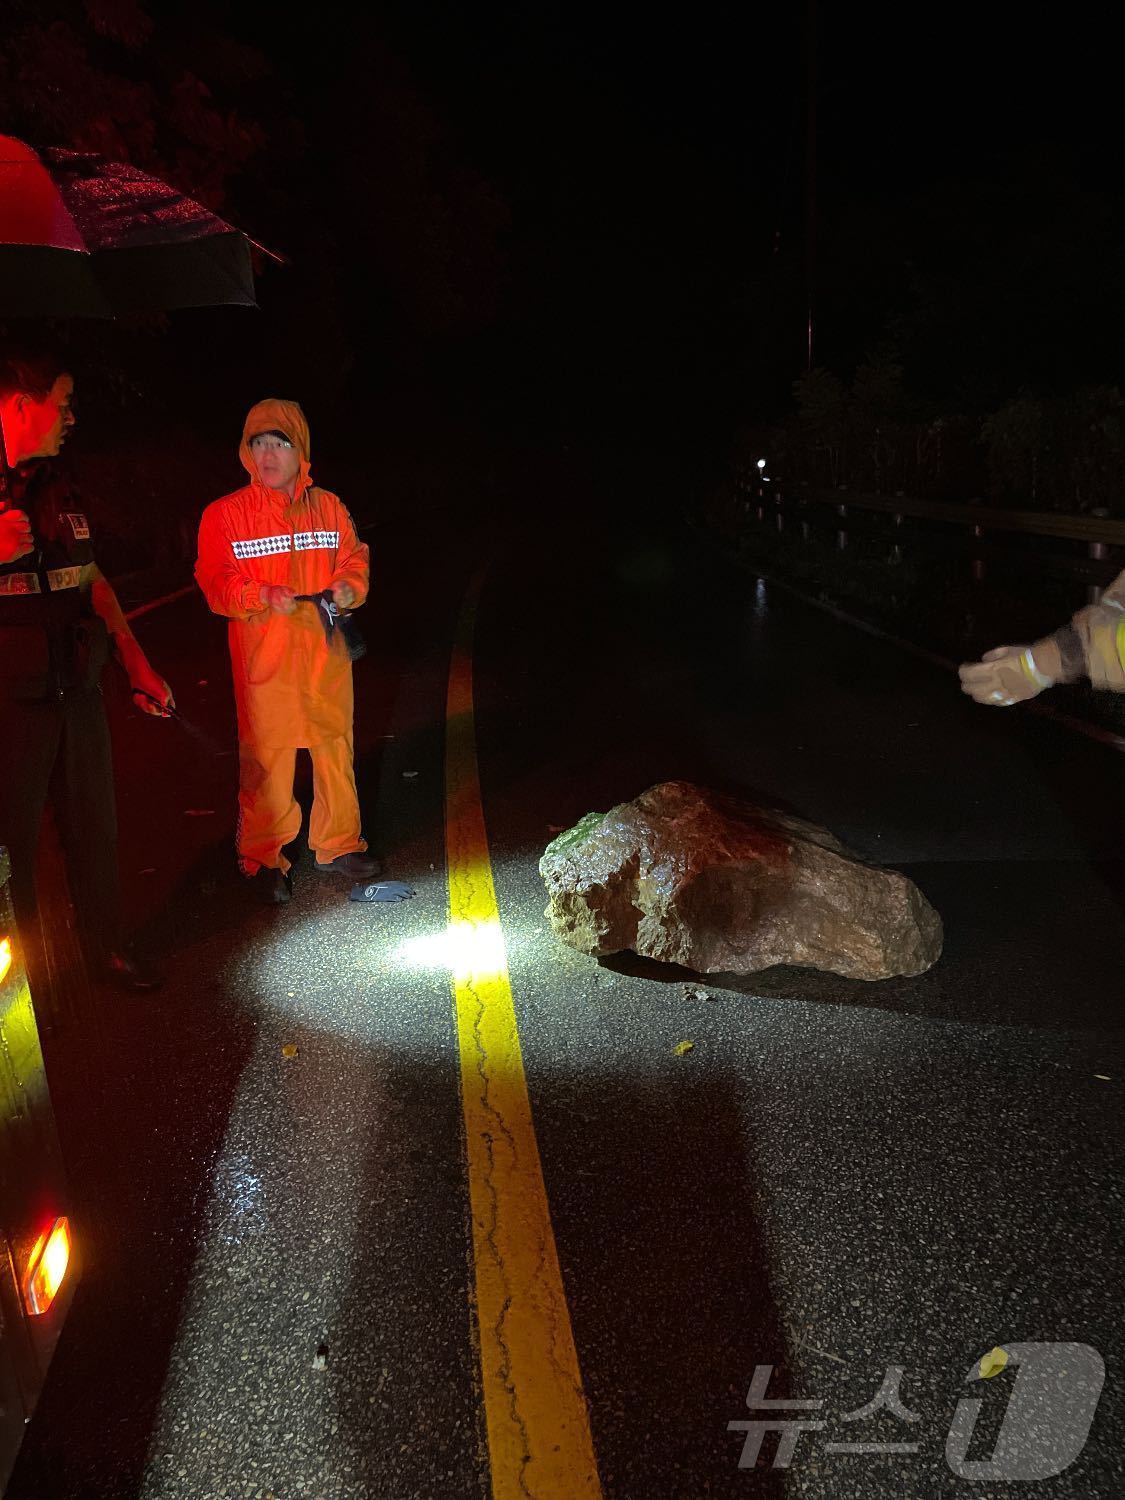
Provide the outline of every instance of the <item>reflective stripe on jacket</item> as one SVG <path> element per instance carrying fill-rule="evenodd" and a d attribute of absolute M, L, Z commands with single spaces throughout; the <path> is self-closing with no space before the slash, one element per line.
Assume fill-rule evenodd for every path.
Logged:
<path fill-rule="evenodd" d="M 314 594 L 347 580 L 361 604 L 368 595 L 369 548 L 357 538 L 351 516 L 337 496 L 310 483 L 307 426 L 295 402 L 260 402 L 248 419 L 240 454 L 253 482 L 208 506 L 202 517 L 195 576 L 213 612 L 229 617 L 229 639 L 240 739 L 265 747 L 306 747 L 349 732 L 353 716 L 352 668 L 341 640 L 329 647 L 316 604 L 300 602 L 291 616 L 278 613 L 261 604 L 261 585 L 285 585 L 298 594 Z M 261 483 L 246 441 L 253 431 L 282 430 L 301 452 L 302 464 L 294 499 Z"/>

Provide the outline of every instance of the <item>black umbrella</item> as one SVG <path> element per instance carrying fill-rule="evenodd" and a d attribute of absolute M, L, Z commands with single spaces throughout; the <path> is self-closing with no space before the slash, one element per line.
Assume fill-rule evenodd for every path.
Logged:
<path fill-rule="evenodd" d="M 0 317 L 103 317 L 184 307 L 226 304 L 255 305 L 249 240 L 244 234 L 165 183 L 130 166 L 87 153 L 53 147 L 37 152 L 14 138 L 0 135 Z"/>

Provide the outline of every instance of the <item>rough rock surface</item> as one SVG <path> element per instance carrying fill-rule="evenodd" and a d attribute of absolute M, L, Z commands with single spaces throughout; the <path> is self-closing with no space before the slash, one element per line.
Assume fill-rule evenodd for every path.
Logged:
<path fill-rule="evenodd" d="M 591 813 L 548 845 L 539 867 L 550 897 L 546 914 L 557 937 L 583 953 L 599 956 L 626 950 L 702 972 L 750 972 L 778 964 L 811 966 L 849 977 L 871 980 L 925 972 L 940 956 L 943 932 L 939 916 L 907 876 L 870 865 L 850 853 L 826 829 L 768 808 L 734 800 L 675 780 L 658 785 L 605 814 Z"/>

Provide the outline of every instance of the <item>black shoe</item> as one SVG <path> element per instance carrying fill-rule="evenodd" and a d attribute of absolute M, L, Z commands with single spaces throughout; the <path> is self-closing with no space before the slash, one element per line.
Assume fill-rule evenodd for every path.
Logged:
<path fill-rule="evenodd" d="M 291 883 L 285 872 L 278 868 L 262 866 L 251 879 L 262 902 L 269 905 L 278 905 L 288 903 L 291 898 Z"/>
<path fill-rule="evenodd" d="M 101 968 L 101 979 L 120 989 L 136 993 L 151 992 L 161 987 L 162 979 L 153 969 L 127 952 L 111 952 L 106 955 Z"/>
<path fill-rule="evenodd" d="M 371 856 L 358 852 L 351 852 L 327 862 L 316 861 L 316 870 L 322 874 L 336 874 L 354 881 L 368 880 L 382 873 L 381 863 Z"/>

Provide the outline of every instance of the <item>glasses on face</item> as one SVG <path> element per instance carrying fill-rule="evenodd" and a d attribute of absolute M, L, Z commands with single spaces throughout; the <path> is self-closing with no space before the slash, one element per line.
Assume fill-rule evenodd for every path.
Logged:
<path fill-rule="evenodd" d="M 291 451 L 294 445 L 287 439 L 271 435 L 258 435 L 251 439 L 249 445 L 252 452 L 257 453 L 268 451 Z"/>

